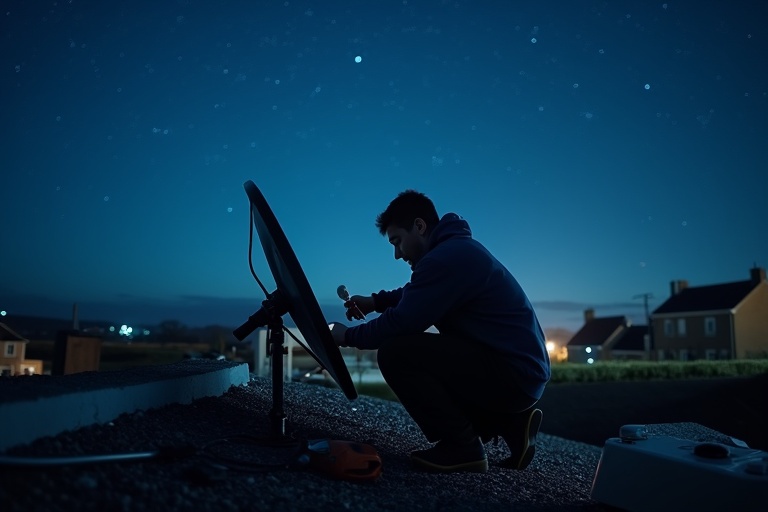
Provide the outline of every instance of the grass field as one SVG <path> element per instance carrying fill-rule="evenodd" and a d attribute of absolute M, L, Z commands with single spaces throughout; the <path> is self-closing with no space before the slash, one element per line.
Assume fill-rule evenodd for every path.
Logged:
<path fill-rule="evenodd" d="M 550 384 L 568 384 L 657 381 L 672 381 L 734 377 L 749 377 L 768 374 L 768 360 L 702 361 L 680 362 L 675 361 L 653 362 L 640 361 L 636 362 L 599 362 L 592 365 L 569 363 L 560 363 L 552 365 L 552 376 Z M 360 383 L 355 382 L 355 386 L 359 394 L 391 400 L 397 400 L 395 395 L 386 383 L 369 382 Z M 327 380 L 319 384 L 335 387 L 332 381 Z"/>
<path fill-rule="evenodd" d="M 552 369 L 552 376 L 551 383 L 633 381 L 683 379 L 696 379 L 712 377 L 735 377 L 750 376 L 768 373 L 768 359 L 747 359 L 745 360 L 726 360 L 714 361 L 702 360 L 682 362 L 678 361 L 630 361 L 626 362 L 616 361 L 610 361 L 598 362 L 592 365 L 569 363 L 553 364 Z"/>
<path fill-rule="evenodd" d="M 102 342 L 99 371 L 110 371 L 139 366 L 146 366 L 178 362 L 185 359 L 185 354 L 207 352 L 211 350 L 211 345 L 203 343 L 192 344 L 122 343 Z M 27 344 L 26 353 L 26 358 L 44 360 L 44 372 L 50 372 L 54 355 L 54 341 L 31 341 Z M 248 361 L 252 360 L 252 354 L 242 351 L 239 355 L 244 360 Z"/>

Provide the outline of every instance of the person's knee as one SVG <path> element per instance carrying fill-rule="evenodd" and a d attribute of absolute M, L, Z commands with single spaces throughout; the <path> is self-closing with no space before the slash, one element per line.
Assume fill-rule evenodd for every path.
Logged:
<path fill-rule="evenodd" d="M 379 368 L 384 372 L 392 368 L 406 360 L 406 348 L 408 344 L 405 342 L 406 338 L 404 337 L 395 337 L 386 340 L 378 349 L 377 360 Z"/>
<path fill-rule="evenodd" d="M 378 349 L 377 354 L 377 361 L 379 368 L 383 371 L 385 371 L 391 367 L 391 362 L 396 360 L 394 354 L 395 350 L 391 348 L 390 340 L 386 340 Z"/>

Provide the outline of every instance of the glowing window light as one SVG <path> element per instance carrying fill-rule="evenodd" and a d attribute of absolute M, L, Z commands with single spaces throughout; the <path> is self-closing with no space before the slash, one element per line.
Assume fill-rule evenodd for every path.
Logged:
<path fill-rule="evenodd" d="M 547 352 L 551 353 L 555 351 L 556 347 L 555 343 L 551 341 L 547 341 L 546 344 L 546 348 Z"/>

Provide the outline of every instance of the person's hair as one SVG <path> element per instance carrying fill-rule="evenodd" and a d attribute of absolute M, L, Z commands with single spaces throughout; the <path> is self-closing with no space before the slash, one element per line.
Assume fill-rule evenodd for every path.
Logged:
<path fill-rule="evenodd" d="M 399 194 L 376 219 L 376 226 L 382 235 L 386 234 L 386 230 L 391 225 L 407 230 L 411 229 L 416 218 L 421 218 L 426 222 L 428 234 L 439 221 L 438 213 L 433 203 L 425 194 L 409 189 Z"/>

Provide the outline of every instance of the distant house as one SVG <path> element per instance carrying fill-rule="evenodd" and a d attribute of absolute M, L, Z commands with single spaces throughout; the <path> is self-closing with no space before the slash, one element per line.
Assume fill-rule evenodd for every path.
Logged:
<path fill-rule="evenodd" d="M 768 285 L 765 268 L 751 268 L 749 280 L 689 288 L 687 281 L 681 280 L 671 282 L 671 296 L 651 314 L 656 355 L 659 360 L 734 359 L 768 357 Z"/>
<path fill-rule="evenodd" d="M 615 342 L 610 349 L 610 358 L 613 360 L 647 360 L 652 359 L 651 342 L 647 325 L 629 325 L 622 335 Z"/>
<path fill-rule="evenodd" d="M 25 355 L 26 345 L 28 340 L 19 335 L 5 324 L 0 323 L 0 375 L 7 376 L 42 374 L 43 368 L 43 364 L 41 360 L 26 360 Z"/>
<path fill-rule="evenodd" d="M 583 327 L 567 342 L 568 362 L 591 364 L 601 360 L 623 360 L 634 359 L 643 360 L 649 358 L 650 350 L 650 344 L 647 338 L 647 326 L 632 326 L 630 320 L 625 316 L 616 316 L 597 318 L 593 309 L 587 309 L 584 313 L 585 322 Z"/>

